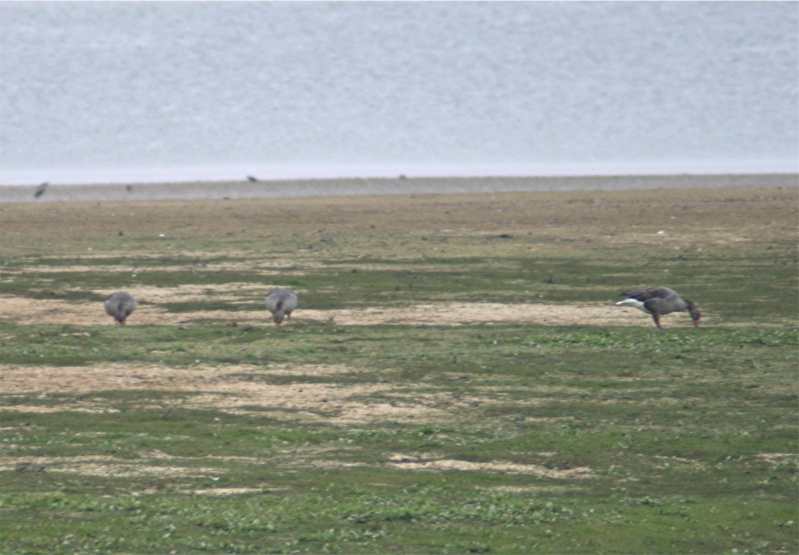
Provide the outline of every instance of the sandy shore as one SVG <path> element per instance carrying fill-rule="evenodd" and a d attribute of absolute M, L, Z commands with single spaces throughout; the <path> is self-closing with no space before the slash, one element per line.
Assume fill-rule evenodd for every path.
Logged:
<path fill-rule="evenodd" d="M 173 199 L 231 199 L 254 198 L 318 197 L 359 195 L 442 194 L 532 191 L 681 189 L 745 187 L 794 187 L 799 185 L 799 174 L 748 174 L 741 175 L 603 176 L 557 177 L 362 178 L 334 179 L 287 180 L 151 183 L 73 185 L 51 183 L 39 197 L 35 197 L 38 186 L 0 186 L 0 202 L 123 201 Z"/>

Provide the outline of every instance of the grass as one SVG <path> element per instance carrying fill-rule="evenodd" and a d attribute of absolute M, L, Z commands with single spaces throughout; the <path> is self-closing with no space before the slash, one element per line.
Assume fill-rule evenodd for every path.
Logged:
<path fill-rule="evenodd" d="M 0 298 L 75 307 L 76 322 L 55 314 L 2 311 L 0 323 L 0 553 L 793 553 L 799 550 L 797 496 L 797 200 L 794 188 L 702 191 L 593 192 L 205 202 L 87 203 L 7 205 L 0 207 Z M 579 303 L 612 304 L 622 289 L 663 283 L 691 295 L 706 315 L 705 325 L 695 330 L 685 315 L 667 317 L 662 332 L 641 314 L 630 315 L 640 326 L 585 320 L 554 326 L 515 322 L 445 325 L 435 321 L 349 325 L 303 319 L 302 310 L 329 311 L 449 303 L 541 303 L 566 307 Z M 80 320 L 84 307 L 99 306 L 104 290 L 138 288 L 160 294 L 146 299 L 125 328 Z M 261 308 L 265 288 L 277 283 L 298 289 L 302 302 L 291 328 L 273 328 Z M 141 324 L 149 307 L 187 319 L 180 323 Z M 225 322 L 249 317 L 257 323 L 228 326 Z"/>

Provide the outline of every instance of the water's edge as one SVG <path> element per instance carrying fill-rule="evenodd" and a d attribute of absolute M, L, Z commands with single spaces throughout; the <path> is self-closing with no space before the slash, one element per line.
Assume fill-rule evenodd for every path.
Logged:
<path fill-rule="evenodd" d="M 633 190 L 758 187 L 799 187 L 799 173 L 777 174 L 662 175 L 553 177 L 465 177 L 433 178 L 374 178 L 238 181 L 65 185 L 53 184 L 46 186 L 38 196 L 39 186 L 0 187 L 0 203 L 27 202 L 115 201 L 274 198 L 383 195 L 481 193 L 502 192 L 593 190 Z"/>

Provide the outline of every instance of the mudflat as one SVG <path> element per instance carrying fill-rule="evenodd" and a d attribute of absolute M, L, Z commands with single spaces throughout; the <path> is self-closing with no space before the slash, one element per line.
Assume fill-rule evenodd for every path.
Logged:
<path fill-rule="evenodd" d="M 470 177 L 426 178 L 422 177 L 323 179 L 272 180 L 268 179 L 249 180 L 148 183 L 49 184 L 41 191 L 38 185 L 26 186 L 0 186 L 0 202 L 105 201 L 184 199 L 224 199 L 343 196 L 364 195 L 440 194 L 590 190 L 632 190 L 798 186 L 799 178 L 796 174 L 721 174 L 717 175 L 649 175 L 557 177 Z"/>

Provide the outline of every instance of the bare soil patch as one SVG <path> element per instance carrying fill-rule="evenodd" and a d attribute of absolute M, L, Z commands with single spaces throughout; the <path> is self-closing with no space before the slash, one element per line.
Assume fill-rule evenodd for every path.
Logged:
<path fill-rule="evenodd" d="M 0 385 L 6 395 L 38 395 L 40 400 L 55 394 L 81 394 L 75 400 L 10 406 L 5 409 L 26 412 L 82 411 L 99 412 L 114 410 L 104 399 L 91 396 L 92 392 L 136 390 L 164 391 L 184 394 L 147 408 L 166 411 L 177 408 L 212 409 L 237 414 L 256 414 L 301 421 L 324 421 L 339 425 L 377 421 L 411 422 L 421 418 L 436 422 L 449 420 L 454 408 L 478 401 L 484 403 L 489 400 L 475 397 L 454 399 L 441 396 L 410 396 L 389 383 L 343 385 L 324 383 L 271 384 L 249 378 L 253 376 L 284 375 L 326 375 L 357 370 L 339 366 L 302 365 L 267 369 L 244 365 L 220 368 L 199 366 L 183 370 L 160 365 L 107 364 L 100 367 L 0 366 Z M 394 400 L 371 401 L 368 396 L 389 393 Z"/>
<path fill-rule="evenodd" d="M 150 476 L 183 478 L 190 477 L 201 477 L 214 473 L 216 469 L 209 467 L 193 467 L 150 465 L 142 461 L 129 462 L 109 456 L 93 456 L 51 457 L 0 457 L 0 471 L 34 472 L 41 471 L 70 473 L 74 474 L 109 477 L 131 477 Z"/>
<path fill-rule="evenodd" d="M 577 467 L 566 469 L 555 469 L 535 464 L 522 464 L 503 461 L 476 462 L 448 459 L 440 459 L 428 460 L 400 454 L 396 454 L 389 458 L 393 467 L 409 470 L 426 471 L 477 471 L 500 472 L 510 474 L 530 474 L 550 478 L 586 478 L 591 477 L 592 473 L 591 469 L 587 467 Z"/>
<path fill-rule="evenodd" d="M 181 395 L 138 408 L 162 411 L 166 414 L 175 409 L 212 409 L 235 414 L 254 414 L 295 421 L 313 422 L 324 421 L 335 425 L 362 424 L 372 422 L 451 422 L 453 413 L 476 402 L 484 405 L 502 401 L 493 397 L 453 398 L 443 394 L 430 393 L 418 394 L 388 383 L 347 385 L 308 383 L 277 385 L 247 379 L 254 376 L 278 376 L 332 375 L 357 371 L 346 366 L 304 365 L 263 368 L 248 365 L 228 366 L 221 368 L 202 366 L 182 370 L 160 365 L 107 364 L 99 367 L 65 367 L 0 365 L 0 386 L 8 397 L 36 394 L 39 404 L 17 404 L 5 406 L 4 410 L 23 412 L 49 412 L 68 411 L 101 412 L 116 411 L 100 393 L 107 391 L 143 390 L 175 392 Z M 212 465 L 214 457 L 209 457 L 206 466 L 183 466 L 180 459 L 157 451 L 142 452 L 136 462 L 108 456 L 65 457 L 0 457 L 0 471 L 38 472 L 43 471 L 110 477 L 130 477 L 153 476 L 182 478 L 213 475 L 220 471 Z M 411 471 L 476 471 L 509 474 L 526 474 L 555 479 L 588 478 L 592 476 L 591 468 L 552 469 L 539 464 L 522 464 L 503 461 L 475 462 L 396 454 L 379 464 Z M 307 464 L 316 467 L 333 468 L 364 465 L 327 459 L 314 451 L 309 458 L 293 451 L 290 457 L 292 466 Z M 260 491 L 260 488 L 235 488 L 228 490 L 209 489 L 192 492 L 199 495 L 237 495 Z M 267 464 L 265 460 L 255 457 L 236 457 L 249 465 Z M 80 394 L 72 399 L 56 399 L 55 394 Z M 372 401 L 370 396 L 380 394 L 382 400 Z"/>
<path fill-rule="evenodd" d="M 649 325 L 649 317 L 637 310 L 601 304 L 516 304 L 486 303 L 432 303 L 395 307 L 331 310 L 298 309 L 292 316 L 295 321 L 307 321 L 348 326 L 389 324 L 404 325 L 463 325 L 524 322 L 534 325 L 554 325 L 636 326 Z M 128 289 L 140 303 L 137 309 L 129 318 L 128 325 L 177 325 L 199 320 L 271 325 L 267 311 L 259 312 L 214 310 L 172 313 L 154 303 L 198 301 L 213 293 L 214 299 L 236 302 L 236 291 L 250 295 L 255 287 L 242 284 L 223 293 L 211 288 L 198 286 L 182 286 L 178 288 L 136 288 Z M 113 320 L 107 316 L 101 303 L 78 302 L 59 299 L 34 299 L 9 295 L 0 295 L 0 317 L 25 324 L 86 325 L 113 325 Z M 672 314 L 669 326 L 690 326 L 690 320 Z"/>
<path fill-rule="evenodd" d="M 317 321 L 332 318 L 332 322 L 342 325 L 364 325 L 387 324 L 418 325 L 464 325 L 486 323 L 515 323 L 524 322 L 534 325 L 607 325 L 618 326 L 641 325 L 641 319 L 630 318 L 631 311 L 610 305 L 586 304 L 576 304 L 570 305 L 478 303 L 434 303 L 423 305 L 415 305 L 399 308 L 371 308 L 352 310 L 324 311 L 302 310 L 302 317 Z"/>

